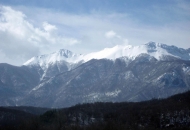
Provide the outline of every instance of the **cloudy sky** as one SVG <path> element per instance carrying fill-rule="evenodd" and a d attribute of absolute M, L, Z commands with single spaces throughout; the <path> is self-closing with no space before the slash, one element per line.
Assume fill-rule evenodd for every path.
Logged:
<path fill-rule="evenodd" d="M 140 45 L 151 41 L 168 44 L 169 45 L 175 45 L 182 48 L 190 48 L 190 0 L 29 0 L 0 0 L 0 63 L 7 63 L 15 65 L 21 65 L 31 57 L 43 54 L 47 54 L 58 50 L 64 48 L 76 53 L 81 53 L 85 54 L 91 52 L 98 51 L 104 48 L 112 47 L 118 44 Z"/>

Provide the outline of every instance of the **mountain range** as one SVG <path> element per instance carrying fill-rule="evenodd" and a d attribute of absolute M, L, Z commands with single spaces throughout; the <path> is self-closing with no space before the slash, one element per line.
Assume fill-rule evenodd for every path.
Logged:
<path fill-rule="evenodd" d="M 68 107 L 79 103 L 94 102 L 98 101 L 102 102 L 113 101 L 111 102 L 131 101 L 135 101 L 135 102 L 147 100 L 154 98 L 165 98 L 178 93 L 184 92 L 190 89 L 190 49 L 185 49 L 154 42 L 151 42 L 137 46 L 125 45 L 118 45 L 112 48 L 107 48 L 101 51 L 87 54 L 76 54 L 68 50 L 62 49 L 53 53 L 34 57 L 27 61 L 21 66 L 14 66 L 4 63 L 0 63 L 0 106 L 25 106 L 48 107 L 53 107 L 57 108 L 62 107 Z"/>

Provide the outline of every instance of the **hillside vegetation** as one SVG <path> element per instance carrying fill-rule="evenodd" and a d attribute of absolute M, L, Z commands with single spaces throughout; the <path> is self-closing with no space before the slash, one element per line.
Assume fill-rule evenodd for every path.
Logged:
<path fill-rule="evenodd" d="M 29 119 L 27 115 L 24 121 L 22 117 L 22 122 L 17 122 L 20 124 L 1 125 L 0 129 L 4 130 L 9 129 L 14 130 L 12 129 L 43 130 L 124 130 L 129 129 L 133 130 L 140 129 L 138 130 L 170 129 L 181 129 L 186 130 L 190 129 L 190 90 L 188 92 L 176 95 L 166 99 L 153 99 L 149 101 L 140 102 L 136 103 L 128 102 L 115 103 L 107 102 L 100 102 L 83 104 L 79 104 L 69 108 L 59 109 L 54 109 L 50 110 L 39 116 L 37 115 L 32 115 Z M 1 119 L 2 121 L 2 115 L 0 115 Z M 21 113 L 20 116 L 24 116 Z"/>

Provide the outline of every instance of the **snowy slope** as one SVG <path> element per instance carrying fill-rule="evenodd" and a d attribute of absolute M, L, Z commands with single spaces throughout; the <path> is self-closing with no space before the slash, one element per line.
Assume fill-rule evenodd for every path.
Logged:
<path fill-rule="evenodd" d="M 41 76 L 41 79 L 39 80 L 43 80 L 44 78 L 51 77 L 62 72 L 68 71 L 78 65 L 77 64 L 73 64 L 80 55 L 75 54 L 68 50 L 62 49 L 58 51 L 53 53 L 44 55 L 38 56 L 32 58 L 23 64 L 26 66 L 32 67 L 36 68 L 37 67 L 38 72 Z"/>
<path fill-rule="evenodd" d="M 186 60 L 190 60 L 190 49 L 184 50 L 186 49 L 179 48 L 175 46 L 169 46 L 165 44 L 157 43 L 153 42 L 149 42 L 149 43 L 138 46 L 125 45 L 118 45 L 112 48 L 106 48 L 98 52 L 95 52 L 84 55 L 80 55 L 72 53 L 71 51 L 65 50 L 63 49 L 48 55 L 45 55 L 34 57 L 25 63 L 23 64 L 25 65 L 29 65 L 38 64 L 41 66 L 46 66 L 46 68 L 48 64 L 52 64 L 63 60 L 69 63 L 76 63 L 80 61 L 86 62 L 92 59 L 111 59 L 113 60 L 117 58 L 124 57 L 124 56 L 130 58 L 130 59 L 134 59 L 139 55 L 143 53 L 147 54 L 154 57 L 158 60 L 161 60 L 163 56 L 172 56 L 181 59 Z"/>
<path fill-rule="evenodd" d="M 153 42 L 149 42 L 149 43 L 138 46 L 134 46 L 128 45 L 126 46 L 118 45 L 112 48 L 107 48 L 101 51 L 84 55 L 83 59 L 84 61 L 88 61 L 92 59 L 104 59 L 102 58 L 110 59 L 114 59 L 126 56 L 127 57 L 131 59 L 136 59 L 134 58 L 143 53 L 144 53 L 154 57 L 158 60 L 161 60 L 163 56 L 172 56 L 181 59 L 186 60 L 190 60 L 190 51 L 185 49 L 179 48 L 175 46 L 169 46 L 165 44 L 157 43 Z"/>
<path fill-rule="evenodd" d="M 58 62 L 64 61 L 70 63 L 72 63 L 76 61 L 80 55 L 75 54 L 68 50 L 62 49 L 59 50 L 59 51 L 49 54 L 38 56 L 32 58 L 23 64 L 24 65 L 28 66 L 31 65 L 39 65 L 43 70 L 47 69 L 50 65 L 56 64 Z"/>

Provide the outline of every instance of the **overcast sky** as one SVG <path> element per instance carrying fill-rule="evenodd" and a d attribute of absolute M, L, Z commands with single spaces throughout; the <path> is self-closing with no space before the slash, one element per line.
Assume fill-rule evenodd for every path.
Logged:
<path fill-rule="evenodd" d="M 67 49 L 73 52 L 85 54 L 91 52 L 98 51 L 104 48 L 112 47 L 118 44 L 140 45 L 152 41 L 160 43 L 164 43 L 170 45 L 174 45 L 185 49 L 190 48 L 190 0 L 0 0 L 0 63 L 7 63 L 15 65 L 21 65 L 30 58 L 37 55 L 46 54 L 62 49 Z"/>

